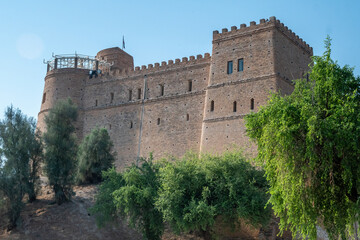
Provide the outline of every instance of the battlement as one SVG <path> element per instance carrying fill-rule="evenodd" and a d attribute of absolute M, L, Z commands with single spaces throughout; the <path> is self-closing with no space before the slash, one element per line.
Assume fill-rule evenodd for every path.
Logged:
<path fill-rule="evenodd" d="M 116 69 L 109 72 L 110 77 L 111 76 L 122 77 L 127 77 L 131 76 L 147 74 L 156 72 L 163 71 L 175 68 L 184 68 L 184 67 L 196 65 L 196 64 L 207 63 L 210 61 L 211 57 L 209 53 L 205 53 L 204 55 L 200 54 L 196 55 L 196 58 L 195 56 L 185 57 L 181 58 L 181 60 L 178 58 L 174 60 L 162 61 L 161 63 L 157 62 L 157 63 L 139 66 L 137 66 L 134 68 L 129 68 L 121 70 Z"/>
<path fill-rule="evenodd" d="M 281 32 L 295 44 L 311 55 L 313 54 L 313 48 L 308 45 L 304 40 L 297 35 L 290 29 L 278 20 L 273 16 L 268 19 L 260 19 L 257 25 L 255 21 L 251 21 L 249 27 L 245 24 L 241 24 L 239 29 L 236 25 L 231 27 L 230 31 L 226 28 L 222 29 L 221 33 L 217 30 L 213 31 L 213 44 L 221 41 L 225 41 L 248 34 L 252 34 L 253 32 L 265 30 L 271 28 L 277 28 Z"/>

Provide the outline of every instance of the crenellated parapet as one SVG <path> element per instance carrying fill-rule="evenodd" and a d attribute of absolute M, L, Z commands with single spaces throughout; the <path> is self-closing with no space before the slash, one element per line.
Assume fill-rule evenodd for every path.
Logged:
<path fill-rule="evenodd" d="M 199 64 L 208 63 L 210 62 L 211 57 L 209 53 L 205 53 L 204 55 L 200 54 L 196 55 L 197 56 L 184 57 L 180 59 L 178 58 L 174 60 L 162 61 L 161 63 L 157 63 L 139 66 L 137 66 L 134 68 L 129 68 L 121 70 L 115 69 L 117 70 L 111 70 L 109 74 L 110 76 L 121 77 L 119 78 L 128 77 L 139 75 L 151 74 L 152 73 L 170 70 L 180 68 L 184 68 L 194 66 Z"/>
<path fill-rule="evenodd" d="M 239 29 L 236 25 L 231 27 L 230 32 L 227 28 L 223 28 L 221 32 L 217 30 L 213 31 L 213 43 L 217 43 L 217 42 L 229 40 L 258 31 L 265 31 L 271 28 L 276 28 L 296 45 L 297 45 L 305 51 L 311 55 L 313 54 L 313 48 L 308 45 L 304 40 L 297 35 L 290 29 L 274 17 L 270 17 L 269 19 L 260 19 L 258 24 L 254 21 L 250 21 L 249 27 L 245 24 L 241 24 Z"/>

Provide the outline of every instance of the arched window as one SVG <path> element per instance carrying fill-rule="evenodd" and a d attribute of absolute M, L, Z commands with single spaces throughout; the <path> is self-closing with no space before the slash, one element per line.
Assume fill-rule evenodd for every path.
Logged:
<path fill-rule="evenodd" d="M 214 110 L 214 100 L 211 101 L 210 111 L 213 112 Z"/>
<path fill-rule="evenodd" d="M 233 112 L 237 112 L 237 103 L 235 100 L 233 103 Z"/>
<path fill-rule="evenodd" d="M 252 110 L 254 110 L 254 99 L 253 98 L 251 99 L 250 108 Z"/>

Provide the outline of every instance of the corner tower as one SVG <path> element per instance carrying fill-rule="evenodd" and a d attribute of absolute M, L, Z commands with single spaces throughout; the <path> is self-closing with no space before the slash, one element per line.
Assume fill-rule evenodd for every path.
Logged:
<path fill-rule="evenodd" d="M 302 77 L 307 72 L 312 54 L 312 48 L 274 17 L 268 20 L 261 19 L 259 24 L 253 21 L 248 26 L 241 24 L 239 29 L 234 25 L 229 32 L 225 27 L 220 34 L 217 30 L 213 32 L 213 42 L 212 55 L 208 85 L 206 92 L 200 151 L 220 153 L 235 145 L 239 146 L 252 152 L 256 151 L 255 146 L 251 144 L 246 136 L 243 116 L 253 111 L 257 111 L 260 105 L 265 105 L 271 92 L 280 92 L 284 94 L 290 94 L 293 89 L 292 80 Z"/>
<path fill-rule="evenodd" d="M 97 76 L 100 72 L 96 70 L 102 69 L 105 71 L 110 69 L 110 64 L 104 61 L 101 61 L 93 57 L 75 54 L 73 55 L 55 55 L 51 60 L 47 62 L 47 73 L 45 79 L 45 83 L 40 111 L 38 115 L 37 127 L 43 132 L 45 131 L 45 123 L 44 119 L 49 110 L 51 109 L 58 100 L 65 99 L 70 97 L 74 103 L 78 106 L 78 121 L 75 123 L 76 133 L 80 140 L 83 136 L 83 123 L 84 109 L 83 98 L 86 82 L 89 77 Z"/>

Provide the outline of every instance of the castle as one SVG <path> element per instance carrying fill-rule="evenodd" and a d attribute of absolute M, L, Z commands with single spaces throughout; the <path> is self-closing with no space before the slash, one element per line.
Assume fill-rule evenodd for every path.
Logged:
<path fill-rule="evenodd" d="M 81 55 L 55 55 L 52 60 L 47 62 L 48 70 L 46 75 L 42 103 L 37 125 L 41 130 L 45 131 L 44 117 L 57 100 L 69 97 L 78 105 L 79 116 L 75 125 L 78 137 L 82 138 L 97 126 L 107 128 L 114 144 L 117 155 L 116 166 L 120 169 L 133 163 L 140 156 L 148 156 L 151 151 L 155 157 L 170 155 L 181 156 L 187 151 L 221 153 L 233 145 L 243 147 L 249 152 L 256 152 L 256 147 L 251 144 L 245 134 L 244 116 L 253 111 L 257 111 L 260 105 L 266 104 L 270 92 L 292 93 L 293 87 L 292 80 L 300 78 L 307 72 L 313 51 L 311 47 L 273 16 L 267 20 L 261 19 L 259 23 L 251 22 L 249 26 L 242 23 L 238 29 L 235 25 L 229 30 L 225 28 L 220 32 L 213 31 L 212 53 L 176 59 L 134 68 L 133 57 L 119 48 L 110 48 L 98 52 L 95 58 Z"/>

